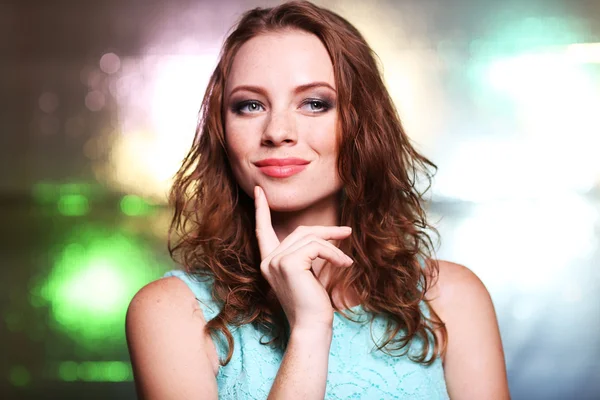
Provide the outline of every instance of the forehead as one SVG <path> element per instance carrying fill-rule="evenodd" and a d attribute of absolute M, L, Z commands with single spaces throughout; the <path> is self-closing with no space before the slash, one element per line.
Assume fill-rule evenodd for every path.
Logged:
<path fill-rule="evenodd" d="M 234 58 L 227 82 L 226 92 L 230 92 L 236 85 L 259 85 L 265 87 L 268 91 L 284 88 L 292 88 L 304 84 L 316 81 L 325 81 L 335 88 L 333 66 L 327 50 L 316 35 L 298 30 L 285 31 L 262 34 L 251 39 L 241 46 Z"/>

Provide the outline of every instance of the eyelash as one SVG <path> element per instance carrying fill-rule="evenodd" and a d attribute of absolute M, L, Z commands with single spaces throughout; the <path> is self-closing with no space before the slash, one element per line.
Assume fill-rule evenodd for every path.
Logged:
<path fill-rule="evenodd" d="M 315 99 L 310 99 L 306 101 L 301 105 L 303 106 L 307 104 L 315 103 L 322 107 L 321 110 L 315 111 L 312 113 L 317 114 L 324 113 L 331 109 L 332 105 L 330 101 Z M 232 110 L 235 114 L 240 115 L 246 114 L 250 114 L 253 112 L 242 112 L 242 109 L 247 106 L 254 104 L 258 105 L 262 107 L 259 101 L 253 100 L 246 100 L 248 101 L 243 101 L 236 104 L 232 107 Z"/>

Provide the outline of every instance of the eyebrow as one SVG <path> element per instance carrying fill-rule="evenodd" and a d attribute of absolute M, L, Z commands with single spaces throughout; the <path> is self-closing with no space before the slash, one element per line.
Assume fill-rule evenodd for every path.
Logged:
<path fill-rule="evenodd" d="M 313 82 L 305 84 L 296 87 L 293 92 L 297 94 L 310 89 L 317 87 L 326 87 L 335 92 L 337 91 L 329 84 L 325 82 Z M 267 94 L 266 90 L 260 86 L 246 85 L 241 85 L 236 87 L 230 92 L 229 96 L 233 95 L 235 92 L 239 91 L 244 90 L 257 93 L 261 95 L 266 96 Z"/>

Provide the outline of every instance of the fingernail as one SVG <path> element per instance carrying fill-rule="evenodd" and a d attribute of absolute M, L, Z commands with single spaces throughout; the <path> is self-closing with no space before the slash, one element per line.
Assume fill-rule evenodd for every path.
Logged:
<path fill-rule="evenodd" d="M 348 226 L 345 226 L 342 228 L 346 231 L 351 232 L 352 230 L 352 228 Z"/>
<path fill-rule="evenodd" d="M 260 195 L 260 191 L 259 186 L 255 186 L 254 189 L 254 193 L 255 199 L 258 199 Z"/>

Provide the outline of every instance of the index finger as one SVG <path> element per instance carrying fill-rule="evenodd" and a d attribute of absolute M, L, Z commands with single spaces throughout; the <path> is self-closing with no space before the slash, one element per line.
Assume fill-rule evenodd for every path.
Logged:
<path fill-rule="evenodd" d="M 270 209 L 264 192 L 260 186 L 255 186 L 254 191 L 254 195 L 256 215 L 256 234 L 261 255 L 262 260 L 275 250 L 280 243 L 278 238 L 272 226 L 271 219 Z"/>

